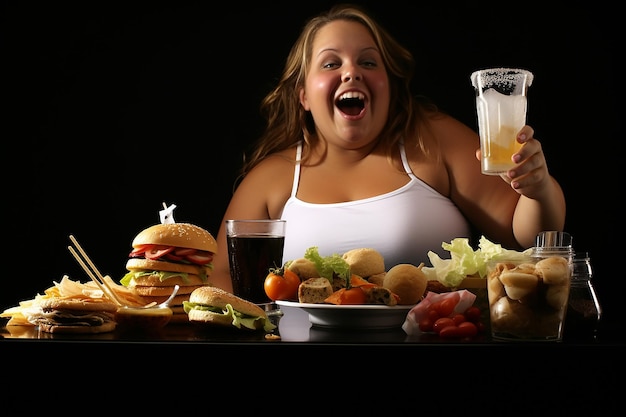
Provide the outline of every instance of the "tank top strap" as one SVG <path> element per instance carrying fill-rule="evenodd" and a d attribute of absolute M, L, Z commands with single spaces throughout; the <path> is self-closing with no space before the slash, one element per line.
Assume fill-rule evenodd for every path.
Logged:
<path fill-rule="evenodd" d="M 294 176 L 291 194 L 291 197 L 295 198 L 296 196 L 297 191 L 299 183 L 299 179 L 301 164 L 302 144 L 301 140 L 298 144 L 296 154 L 296 162 L 294 172 Z"/>
<path fill-rule="evenodd" d="M 403 140 L 398 143 L 401 156 L 402 163 L 406 173 L 407 173 L 409 177 L 413 179 L 417 179 L 417 178 L 412 171 L 408 162 L 408 160 L 405 149 L 404 142 Z"/>

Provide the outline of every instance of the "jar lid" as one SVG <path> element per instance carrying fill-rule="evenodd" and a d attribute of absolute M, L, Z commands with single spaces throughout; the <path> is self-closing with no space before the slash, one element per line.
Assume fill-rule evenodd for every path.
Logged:
<path fill-rule="evenodd" d="M 552 231 L 543 231 L 537 235 L 536 239 L 535 250 L 536 254 L 561 253 L 573 254 L 574 250 L 572 244 L 572 237 L 568 232 Z"/>

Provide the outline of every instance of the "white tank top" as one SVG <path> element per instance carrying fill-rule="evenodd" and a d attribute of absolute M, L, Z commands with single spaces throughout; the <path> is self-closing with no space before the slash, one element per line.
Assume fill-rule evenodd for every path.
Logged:
<path fill-rule="evenodd" d="M 384 256 L 386 270 L 397 264 L 406 263 L 418 265 L 422 262 L 431 267 L 427 254 L 431 250 L 446 260 L 450 253 L 442 249 L 442 244 L 458 237 L 470 237 L 470 225 L 453 202 L 416 177 L 408 164 L 404 144 L 400 144 L 401 159 L 410 181 L 399 189 L 377 196 L 354 201 L 326 204 L 314 204 L 299 200 L 296 196 L 299 182 L 302 145 L 297 148 L 296 162 L 292 192 L 284 207 L 281 218 L 287 221 L 283 262 L 303 257 L 307 248 L 317 246 L 321 256 L 340 254 L 355 248 L 374 248 Z"/>

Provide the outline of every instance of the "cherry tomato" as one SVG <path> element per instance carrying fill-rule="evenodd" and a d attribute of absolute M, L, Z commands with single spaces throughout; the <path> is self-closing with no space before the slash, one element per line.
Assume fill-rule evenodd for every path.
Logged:
<path fill-rule="evenodd" d="M 298 288 L 301 282 L 299 276 L 294 272 L 283 267 L 283 268 L 276 269 L 272 268 L 266 277 L 264 283 L 264 289 L 266 294 L 272 301 L 279 300 L 297 300 L 297 296 Z"/>
<path fill-rule="evenodd" d="M 457 338 L 462 337 L 460 329 L 460 327 L 455 325 L 451 325 L 444 328 L 443 327 L 439 333 L 439 336 L 443 338 Z"/>
<path fill-rule="evenodd" d="M 460 295 L 455 292 L 449 297 L 442 300 L 439 305 L 439 313 L 441 317 L 448 317 L 452 315 L 454 311 L 454 309 L 458 303 L 460 299 Z"/>
<path fill-rule="evenodd" d="M 453 312 L 454 306 L 450 301 L 449 299 L 445 299 L 434 303 L 429 307 L 433 310 L 436 311 L 439 317 L 447 317 Z"/>
<path fill-rule="evenodd" d="M 470 306 L 464 313 L 465 316 L 467 320 L 468 321 L 476 323 L 480 320 L 481 316 L 481 312 L 479 308 L 475 306 Z"/>
<path fill-rule="evenodd" d="M 420 331 L 425 332 L 432 332 L 433 330 L 433 325 L 434 323 L 432 319 L 428 317 L 423 317 L 419 322 L 418 326 L 419 326 Z"/>
<path fill-rule="evenodd" d="M 454 322 L 457 326 L 467 320 L 464 314 L 458 313 L 456 314 L 455 314 L 451 317 Z"/>
<path fill-rule="evenodd" d="M 458 325 L 458 327 L 459 333 L 461 337 L 472 337 L 477 335 L 478 331 L 478 329 L 476 325 L 472 322 L 467 321 Z"/>
<path fill-rule="evenodd" d="M 435 309 L 431 309 L 430 306 L 427 312 L 428 319 L 429 318 L 433 323 L 439 318 L 440 318 L 439 312 Z"/>
<path fill-rule="evenodd" d="M 441 317 L 434 322 L 433 327 L 433 331 L 439 334 L 441 334 L 441 332 L 444 328 L 453 326 L 456 327 L 455 323 L 454 322 L 451 318 L 445 317 Z"/>

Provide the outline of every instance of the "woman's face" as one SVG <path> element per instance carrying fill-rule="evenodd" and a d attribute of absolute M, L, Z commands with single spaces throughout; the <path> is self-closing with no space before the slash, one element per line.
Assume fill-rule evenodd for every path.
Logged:
<path fill-rule="evenodd" d="M 310 111 L 315 122 L 318 135 L 329 143 L 352 149 L 368 144 L 377 138 L 386 123 L 390 101 L 390 91 L 387 72 L 379 51 L 367 28 L 359 23 L 341 20 L 329 23 L 319 30 L 313 42 L 311 65 L 305 81 L 304 87 L 300 92 L 300 101 L 305 110 Z"/>

